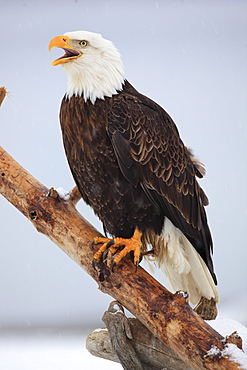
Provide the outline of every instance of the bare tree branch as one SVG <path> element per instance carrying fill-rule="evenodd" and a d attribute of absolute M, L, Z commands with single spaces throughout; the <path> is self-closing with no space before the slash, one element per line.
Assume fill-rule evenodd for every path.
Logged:
<path fill-rule="evenodd" d="M 123 308 L 116 300 L 110 303 L 108 310 L 104 314 L 102 318 L 107 328 L 103 328 L 95 330 L 88 335 L 86 342 L 86 347 L 90 353 L 96 356 L 117 362 L 119 362 L 123 365 L 121 357 L 125 360 L 129 358 L 129 352 L 133 355 L 133 351 L 126 351 L 126 350 L 130 345 L 135 352 L 134 356 L 138 357 L 141 362 L 141 369 L 150 370 L 158 370 L 162 369 L 173 370 L 192 370 L 188 366 L 169 349 L 164 343 L 160 341 L 136 318 L 127 318 L 124 313 Z M 120 356 L 117 356 L 115 347 L 119 347 Z M 131 369 L 128 362 L 128 370 Z"/>
<path fill-rule="evenodd" d="M 225 347 L 225 339 L 202 320 L 189 306 L 185 295 L 181 291 L 173 295 L 168 291 L 143 269 L 139 267 L 137 273 L 131 261 L 127 257 L 112 274 L 105 265 L 107 277 L 103 282 L 99 280 L 98 274 L 93 268 L 91 263 L 95 251 L 90 249 L 90 241 L 95 237 L 100 235 L 77 211 L 70 200 L 66 201 L 58 197 L 49 196 L 49 190 L 35 179 L 0 147 L 0 193 L 7 199 L 29 219 L 37 230 L 47 236 L 92 277 L 98 283 L 101 290 L 116 299 L 143 323 L 154 335 L 162 341 L 192 369 L 239 369 L 238 364 L 221 352 Z M 216 355 L 208 355 L 208 351 L 213 347 L 217 348 Z"/>

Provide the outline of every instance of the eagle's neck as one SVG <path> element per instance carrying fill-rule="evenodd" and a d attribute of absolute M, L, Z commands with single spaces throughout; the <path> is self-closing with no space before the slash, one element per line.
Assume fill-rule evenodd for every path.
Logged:
<path fill-rule="evenodd" d="M 116 60 L 109 63 L 94 63 L 89 67 L 85 66 L 84 65 L 82 69 L 75 65 L 73 69 L 70 68 L 68 75 L 68 80 L 67 95 L 69 98 L 74 95 L 79 97 L 83 97 L 85 101 L 90 100 L 93 105 L 96 99 L 103 99 L 106 97 L 110 97 L 118 92 L 122 90 L 124 82 L 124 72 L 121 60 Z M 66 63 L 64 66 L 66 70 Z"/>

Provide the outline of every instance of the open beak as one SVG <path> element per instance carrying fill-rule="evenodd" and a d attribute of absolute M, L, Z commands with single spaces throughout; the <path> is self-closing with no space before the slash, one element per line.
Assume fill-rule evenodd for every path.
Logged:
<path fill-rule="evenodd" d="M 69 43 L 70 39 L 66 36 L 55 36 L 50 42 L 48 48 L 49 51 L 54 47 L 62 48 L 63 49 L 65 53 L 62 57 L 55 59 L 52 63 L 53 67 L 54 66 L 61 64 L 66 63 L 81 56 L 81 53 L 72 46 Z"/>

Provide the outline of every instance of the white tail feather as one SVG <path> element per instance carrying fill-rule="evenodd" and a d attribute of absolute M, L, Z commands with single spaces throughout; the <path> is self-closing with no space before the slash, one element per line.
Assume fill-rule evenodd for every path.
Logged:
<path fill-rule="evenodd" d="M 155 248 L 156 253 L 155 257 L 155 261 L 162 270 L 166 277 L 171 290 L 174 292 L 180 290 L 188 291 L 190 302 L 196 305 L 200 300 L 202 296 L 210 300 L 213 297 L 217 304 L 219 300 L 216 287 L 212 277 L 205 263 L 195 249 L 179 229 L 175 227 L 169 219 L 165 218 L 164 226 L 160 238 L 159 236 L 158 248 Z"/>

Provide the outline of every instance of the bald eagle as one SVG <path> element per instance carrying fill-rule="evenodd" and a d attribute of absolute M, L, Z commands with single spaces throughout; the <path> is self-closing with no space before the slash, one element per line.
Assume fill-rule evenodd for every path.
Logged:
<path fill-rule="evenodd" d="M 50 41 L 49 50 L 55 47 L 62 48 L 65 54 L 51 63 L 55 66 L 61 64 L 68 75 L 68 87 L 60 107 L 60 120 L 65 151 L 72 174 L 84 201 L 91 206 L 102 222 L 106 233 L 114 238 L 95 238 L 94 243 L 102 243 L 94 258 L 94 266 L 105 258 L 108 251 L 112 254 L 112 266 L 118 265 L 121 259 L 132 250 L 134 257 L 134 264 L 138 265 L 141 255 L 150 253 L 156 264 L 163 270 L 172 291 L 183 290 L 188 292 L 190 302 L 197 306 L 197 311 L 207 319 L 213 318 L 217 315 L 216 303 L 218 302 L 217 283 L 211 256 L 213 245 L 204 207 L 208 204 L 208 200 L 195 177 L 202 178 L 205 172 L 203 165 L 182 142 L 177 127 L 166 111 L 153 101 L 138 92 L 125 78 L 121 56 L 111 41 L 105 39 L 99 34 L 83 31 L 76 31 L 55 37 Z"/>

